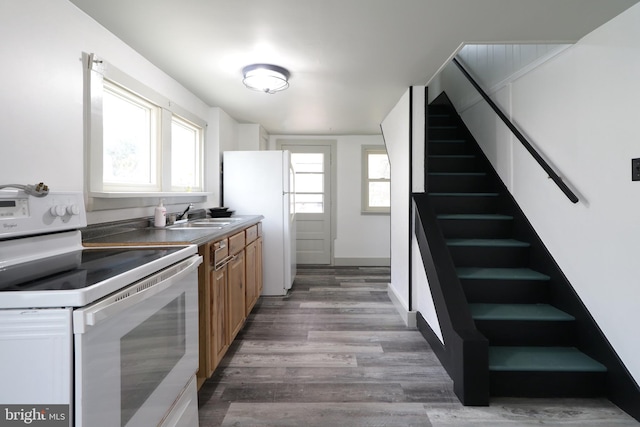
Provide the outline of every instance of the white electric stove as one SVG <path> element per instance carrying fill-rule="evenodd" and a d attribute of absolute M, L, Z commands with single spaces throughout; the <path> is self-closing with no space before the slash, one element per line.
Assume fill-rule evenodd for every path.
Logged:
<path fill-rule="evenodd" d="M 0 190 L 0 349 L 0 421 L 26 421 L 32 416 L 32 426 L 42 416 L 54 425 L 99 427 L 126 426 L 198 426 L 195 374 L 198 365 L 197 318 L 197 267 L 202 261 L 195 246 L 158 246 L 87 248 L 82 246 L 80 229 L 87 225 L 82 192 L 49 193 L 41 197 L 22 191 Z"/>

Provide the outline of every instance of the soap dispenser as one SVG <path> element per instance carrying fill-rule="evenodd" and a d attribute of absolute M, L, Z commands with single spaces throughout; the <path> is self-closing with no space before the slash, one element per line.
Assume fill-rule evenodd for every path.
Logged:
<path fill-rule="evenodd" d="M 164 227 L 166 224 L 166 209 L 163 205 L 163 199 L 161 199 L 160 204 L 155 208 L 154 225 L 156 227 Z"/>

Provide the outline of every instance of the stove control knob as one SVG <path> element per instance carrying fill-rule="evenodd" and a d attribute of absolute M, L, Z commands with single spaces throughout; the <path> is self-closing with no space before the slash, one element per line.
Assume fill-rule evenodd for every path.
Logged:
<path fill-rule="evenodd" d="M 74 204 L 72 204 L 66 207 L 66 212 L 70 215 L 78 215 L 80 212 L 80 210 L 78 206 Z"/>
<path fill-rule="evenodd" d="M 66 207 L 62 205 L 55 205 L 50 208 L 50 212 L 52 216 L 57 217 L 61 217 L 65 215 L 66 213 Z"/>

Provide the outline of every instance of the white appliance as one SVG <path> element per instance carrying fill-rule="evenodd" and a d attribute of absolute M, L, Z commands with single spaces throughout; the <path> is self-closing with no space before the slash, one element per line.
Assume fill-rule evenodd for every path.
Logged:
<path fill-rule="evenodd" d="M 294 194 L 294 175 L 289 151 L 225 151 L 223 155 L 223 205 L 235 211 L 236 214 L 260 214 L 264 216 L 263 225 L 263 260 L 264 282 L 262 296 L 285 296 L 293 283 L 296 272 L 296 228 Z"/>
<path fill-rule="evenodd" d="M 145 426 L 198 426 L 195 373 L 198 365 L 198 332 L 197 267 L 202 261 L 195 246 L 161 246 L 86 248 L 82 246 L 80 228 L 87 226 L 82 193 L 51 193 L 41 198 L 18 191 L 0 191 L 0 349 L 0 405 L 8 408 L 0 412 L 0 425 L 5 418 L 24 421 L 30 416 L 54 417 L 64 425 L 80 427 Z"/>

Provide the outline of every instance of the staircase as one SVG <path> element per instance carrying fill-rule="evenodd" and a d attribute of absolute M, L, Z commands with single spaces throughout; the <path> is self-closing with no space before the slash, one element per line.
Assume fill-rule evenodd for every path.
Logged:
<path fill-rule="evenodd" d="M 567 311 L 572 304 L 563 302 L 563 291 L 557 289 L 556 278 L 562 275 L 511 197 L 477 144 L 472 138 L 451 105 L 437 100 L 429 107 L 428 126 L 427 190 L 430 201 L 465 295 L 475 326 L 489 340 L 489 387 L 491 396 L 528 396 L 532 397 L 597 396 L 605 394 L 606 367 L 578 349 L 580 333 L 575 316 Z"/>

